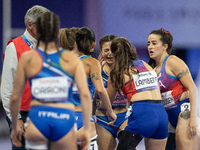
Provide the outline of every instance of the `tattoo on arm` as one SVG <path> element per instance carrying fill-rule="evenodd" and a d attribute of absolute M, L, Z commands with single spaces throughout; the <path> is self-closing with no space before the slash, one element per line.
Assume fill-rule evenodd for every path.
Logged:
<path fill-rule="evenodd" d="M 180 116 L 182 118 L 185 120 L 188 120 L 190 117 L 190 111 L 183 111 Z"/>
<path fill-rule="evenodd" d="M 180 72 L 177 76 L 178 79 L 180 79 L 185 75 L 189 73 L 189 70 L 187 69 L 184 71 L 183 69 L 182 72 Z"/>
<path fill-rule="evenodd" d="M 100 80 L 99 77 L 98 73 L 93 73 L 92 75 L 92 79 L 93 78 L 96 80 Z"/>
<path fill-rule="evenodd" d="M 31 56 L 28 60 L 28 64 L 31 62 L 32 58 Z"/>

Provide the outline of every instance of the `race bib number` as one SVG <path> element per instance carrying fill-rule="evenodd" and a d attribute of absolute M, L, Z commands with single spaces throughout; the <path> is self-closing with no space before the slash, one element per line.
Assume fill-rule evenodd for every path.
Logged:
<path fill-rule="evenodd" d="M 70 84 L 68 82 L 68 78 L 66 77 L 45 77 L 47 78 L 42 78 L 34 79 L 32 80 L 32 84 L 31 91 L 33 95 L 35 98 L 45 102 L 59 101 L 63 101 L 68 99 L 68 90 L 70 86 Z"/>
<path fill-rule="evenodd" d="M 182 104 L 181 105 L 181 111 L 190 111 L 190 103 L 184 103 Z"/>
<path fill-rule="evenodd" d="M 164 92 L 160 95 L 162 96 L 163 104 L 165 108 L 166 109 L 176 104 L 175 103 L 175 102 L 173 97 L 171 93 L 173 92 L 171 91 L 166 91 L 168 92 Z"/>
<path fill-rule="evenodd" d="M 144 72 L 137 74 L 132 75 L 133 77 L 133 78 L 137 92 L 147 91 L 148 90 L 156 89 L 160 88 L 158 86 L 157 75 L 155 71 L 147 71 L 149 72 Z"/>

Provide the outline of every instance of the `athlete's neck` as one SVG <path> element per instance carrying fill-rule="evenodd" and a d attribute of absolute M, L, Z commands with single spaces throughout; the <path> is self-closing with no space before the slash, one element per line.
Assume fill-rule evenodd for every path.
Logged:
<path fill-rule="evenodd" d="M 107 63 L 106 62 L 104 66 L 103 67 L 103 68 L 105 72 L 105 73 L 109 75 L 111 70 L 112 70 L 113 66 L 113 63 L 112 65 Z"/>
<path fill-rule="evenodd" d="M 55 42 L 49 42 L 47 46 L 47 51 L 50 51 L 48 52 L 53 51 L 54 51 L 58 49 L 56 46 Z M 45 49 L 45 43 L 41 41 L 40 42 L 38 47 L 42 47 L 40 48 Z"/>
<path fill-rule="evenodd" d="M 165 53 L 164 53 L 159 57 L 156 59 L 155 60 L 158 68 L 161 67 L 165 58 L 168 54 L 167 52 Z"/>
<path fill-rule="evenodd" d="M 79 51 L 78 54 L 79 57 L 85 55 L 84 53 Z"/>

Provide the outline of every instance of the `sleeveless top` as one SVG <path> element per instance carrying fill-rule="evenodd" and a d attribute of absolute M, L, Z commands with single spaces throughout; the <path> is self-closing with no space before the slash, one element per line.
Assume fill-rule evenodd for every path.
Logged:
<path fill-rule="evenodd" d="M 38 48 L 36 49 L 35 49 L 39 54 L 43 60 L 43 64 L 39 72 L 33 77 L 29 79 L 31 88 L 32 99 L 35 99 L 41 102 L 59 102 L 72 103 L 73 101 L 72 88 L 74 81 L 74 77 L 64 70 L 60 64 L 60 60 L 61 58 L 58 52 L 47 54 L 52 63 L 52 66 L 50 66 L 46 59 L 45 52 Z M 61 53 L 62 53 L 66 50 L 61 49 Z"/>
<path fill-rule="evenodd" d="M 73 99 L 74 101 L 73 102 L 75 106 L 81 106 L 80 97 L 78 89 L 76 84 L 73 85 L 73 91 L 72 89 L 73 93 Z M 91 96 L 93 98 L 94 93 L 95 91 L 95 87 L 90 77 L 87 77 L 87 81 Z M 81 60 L 88 57 L 92 57 L 90 56 L 84 55 L 79 57 Z M 92 103 L 92 100 L 91 101 Z"/>
<path fill-rule="evenodd" d="M 166 68 L 165 70 L 166 64 L 166 62 L 169 57 L 169 55 L 167 55 L 164 60 L 160 71 L 158 74 L 158 81 L 160 88 L 162 98 L 165 109 L 168 109 L 174 107 L 178 103 L 183 92 L 187 91 L 187 90 L 182 84 L 178 78 L 174 76 L 172 76 L 166 73 Z"/>
<path fill-rule="evenodd" d="M 134 60 L 134 65 L 136 69 L 137 69 L 139 73 L 138 74 L 134 74 L 132 75 L 132 79 L 124 85 L 123 92 L 127 97 L 129 101 L 129 104 L 133 104 L 132 103 L 130 100 L 133 95 L 137 93 L 149 90 L 158 89 L 159 89 L 157 78 L 156 72 L 154 71 L 148 71 L 148 70 L 145 66 L 142 60 Z"/>

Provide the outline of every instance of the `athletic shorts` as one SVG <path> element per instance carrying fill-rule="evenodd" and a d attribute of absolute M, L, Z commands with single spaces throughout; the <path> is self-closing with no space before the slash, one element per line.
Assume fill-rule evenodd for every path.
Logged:
<path fill-rule="evenodd" d="M 134 102 L 132 105 L 132 112 L 129 117 L 128 119 L 128 123 L 125 129 L 126 130 L 135 133 L 144 137 L 144 138 L 163 139 L 167 138 L 168 136 L 168 117 L 161 100 L 143 100 L 145 101 Z"/>
<path fill-rule="evenodd" d="M 82 112 L 75 112 L 76 121 L 77 129 L 78 131 L 82 126 L 83 128 L 84 123 L 83 122 L 83 117 Z M 94 122 L 94 120 L 91 114 L 90 121 L 90 122 Z"/>
<path fill-rule="evenodd" d="M 117 115 L 117 118 L 113 125 L 109 125 L 107 124 L 111 121 L 109 121 L 107 116 L 96 116 L 96 123 L 101 126 L 108 130 L 116 139 L 116 135 L 119 128 L 128 118 L 127 112 L 124 112 L 122 113 L 115 114 Z"/>
<path fill-rule="evenodd" d="M 45 137 L 51 141 L 57 141 L 63 137 L 71 130 L 74 125 L 75 121 L 75 115 L 73 110 L 62 108 L 47 106 L 33 106 L 29 112 L 28 116 L 33 123 L 36 127 Z"/>
<path fill-rule="evenodd" d="M 176 128 L 177 123 L 178 119 L 178 117 L 181 111 L 190 111 L 190 105 L 189 98 L 184 100 L 183 100 L 177 103 L 176 106 L 177 107 L 171 108 L 167 110 L 166 111 L 168 115 L 169 121 L 174 128 Z"/>

